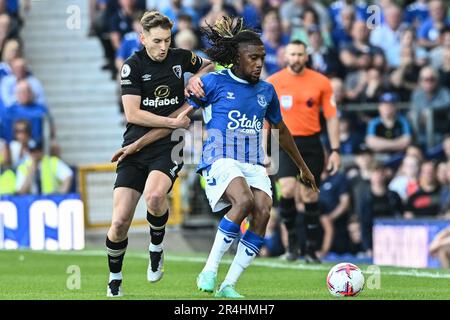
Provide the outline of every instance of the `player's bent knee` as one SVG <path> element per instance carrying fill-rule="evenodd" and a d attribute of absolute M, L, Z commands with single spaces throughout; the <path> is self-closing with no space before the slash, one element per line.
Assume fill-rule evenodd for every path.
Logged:
<path fill-rule="evenodd" d="M 157 191 L 148 192 L 145 196 L 147 207 L 151 212 L 159 212 L 163 206 L 166 198 L 166 194 L 162 192 Z"/>
<path fill-rule="evenodd" d="M 243 195 L 237 199 L 236 200 L 233 204 L 233 206 L 239 209 L 239 211 L 246 215 L 253 210 L 253 209 L 255 205 L 254 199 L 252 195 Z"/>

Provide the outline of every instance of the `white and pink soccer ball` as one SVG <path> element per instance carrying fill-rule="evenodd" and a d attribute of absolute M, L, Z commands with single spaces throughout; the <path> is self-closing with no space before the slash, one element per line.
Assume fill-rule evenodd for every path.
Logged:
<path fill-rule="evenodd" d="M 365 281 L 363 274 L 359 267 L 353 264 L 349 263 L 339 263 L 332 268 L 329 272 L 327 278 L 327 286 L 329 291 L 332 295 L 340 297 L 344 296 L 348 297 L 358 295 L 363 289 Z"/>

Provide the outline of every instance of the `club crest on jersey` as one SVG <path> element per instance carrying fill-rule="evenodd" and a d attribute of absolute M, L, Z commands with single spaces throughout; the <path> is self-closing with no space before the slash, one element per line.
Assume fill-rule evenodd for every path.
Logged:
<path fill-rule="evenodd" d="M 124 64 L 121 71 L 121 77 L 124 78 L 128 77 L 130 75 L 131 71 L 131 69 L 129 65 L 128 64 Z"/>
<path fill-rule="evenodd" d="M 182 69 L 180 65 L 174 65 L 176 66 L 172 66 L 174 67 L 172 68 L 175 75 L 180 79 L 181 79 L 182 73 Z"/>
<path fill-rule="evenodd" d="M 265 108 L 267 107 L 267 101 L 264 95 L 262 95 L 258 94 L 257 97 L 258 104 L 262 107 Z"/>

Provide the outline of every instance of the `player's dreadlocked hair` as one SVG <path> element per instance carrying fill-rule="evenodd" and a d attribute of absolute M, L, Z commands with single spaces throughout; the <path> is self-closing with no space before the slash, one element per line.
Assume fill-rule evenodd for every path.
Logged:
<path fill-rule="evenodd" d="M 204 51 L 208 56 L 212 60 L 224 66 L 228 66 L 235 63 L 237 57 L 239 44 L 244 43 L 260 45 L 263 45 L 259 35 L 254 30 L 244 28 L 243 18 L 239 17 L 231 17 L 223 16 L 222 18 L 216 21 L 214 25 L 207 24 L 207 27 L 200 28 L 202 32 L 211 45 L 212 46 Z"/>

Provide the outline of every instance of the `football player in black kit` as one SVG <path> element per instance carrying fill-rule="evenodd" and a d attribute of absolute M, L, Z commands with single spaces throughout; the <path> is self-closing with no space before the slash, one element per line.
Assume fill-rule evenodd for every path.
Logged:
<path fill-rule="evenodd" d="M 167 117 L 182 106 L 185 100 L 184 73 L 189 72 L 196 74 L 189 80 L 186 89 L 195 94 L 203 93 L 200 75 L 214 70 L 213 62 L 201 58 L 191 51 L 170 48 L 172 23 L 167 17 L 156 11 L 151 11 L 144 14 L 141 20 L 142 30 L 140 39 L 144 47 L 126 60 L 121 70 L 121 78 L 122 100 L 127 121 L 127 125 L 122 146 L 129 145 L 144 135 L 151 128 L 187 128 L 191 120 L 187 116 L 188 110 L 182 111 L 174 118 Z M 172 149 L 178 142 L 173 142 L 169 136 L 145 147 L 118 164 L 116 181 L 114 186 L 112 223 L 107 235 L 106 243 L 110 273 L 106 296 L 113 297 L 122 296 L 122 265 L 128 241 L 128 232 L 139 198 L 143 193 L 147 206 L 147 217 L 150 227 L 149 264 L 147 272 L 147 280 L 154 283 L 163 277 L 163 250 L 162 243 L 169 214 L 167 196 L 183 164 L 179 161 L 172 160 L 171 155 Z"/>

